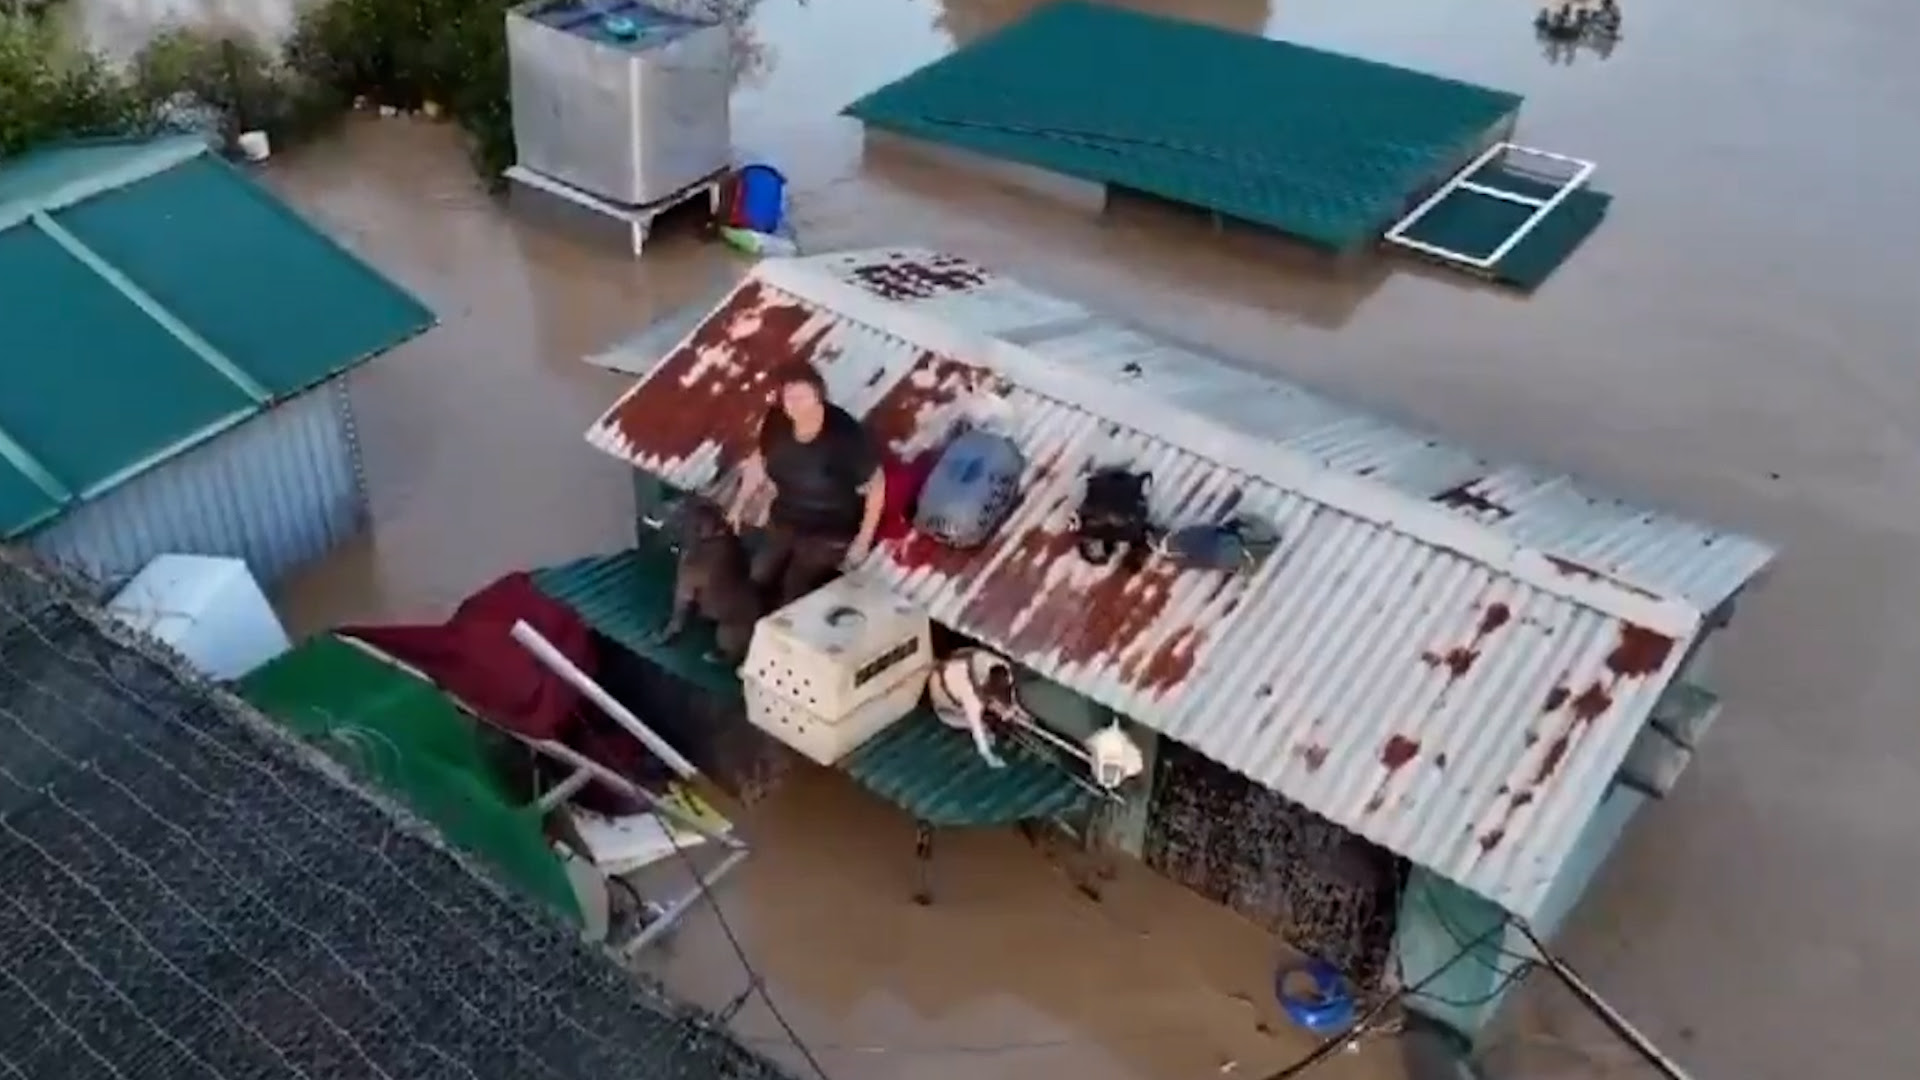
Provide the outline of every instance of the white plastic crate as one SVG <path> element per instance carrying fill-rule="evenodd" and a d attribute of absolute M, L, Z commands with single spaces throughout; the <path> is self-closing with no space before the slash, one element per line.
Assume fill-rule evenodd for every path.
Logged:
<path fill-rule="evenodd" d="M 924 691 L 927 668 L 894 683 L 885 696 L 870 699 L 853 713 L 830 719 L 772 691 L 763 684 L 750 680 L 742 682 L 749 720 L 786 745 L 819 764 L 831 766 L 916 708 Z"/>
<path fill-rule="evenodd" d="M 923 610 L 890 593 L 843 577 L 765 617 L 757 626 L 742 673 L 749 718 L 761 728 L 820 764 L 831 764 L 916 707 L 933 663 L 928 620 Z"/>

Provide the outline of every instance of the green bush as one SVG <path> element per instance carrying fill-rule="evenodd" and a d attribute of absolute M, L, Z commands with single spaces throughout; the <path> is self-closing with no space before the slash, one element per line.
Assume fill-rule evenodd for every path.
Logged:
<path fill-rule="evenodd" d="M 332 0 L 306 12 L 285 51 L 288 68 L 346 101 L 360 100 L 404 110 L 441 109 L 467 130 L 477 170 L 492 183 L 514 160 L 505 36 L 506 0 Z"/>
<path fill-rule="evenodd" d="M 222 135 L 229 139 L 245 130 L 265 130 L 278 142 L 296 142 L 340 115 L 347 102 L 329 88 L 299 73 L 252 39 L 180 28 L 162 32 L 136 55 L 125 76 L 135 100 L 156 114 L 156 122 L 163 122 L 185 106 L 210 111 L 221 119 Z"/>
<path fill-rule="evenodd" d="M 122 133 L 140 129 L 152 117 L 128 86 L 97 57 L 69 45 L 47 23 L 30 15 L 0 13 L 0 157 L 10 156 L 37 145 L 60 139 Z"/>
<path fill-rule="evenodd" d="M 149 43 L 123 72 L 64 40 L 45 19 L 0 11 L 0 158 L 52 141 L 100 135 L 137 134 L 163 129 L 197 113 L 217 117 L 224 136 L 257 127 L 284 144 L 310 134 L 358 101 L 408 110 L 437 109 L 462 125 L 469 135 L 477 169 L 493 183 L 514 159 L 504 21 L 508 0 L 326 0 L 306 12 L 278 57 L 249 39 L 190 29 L 172 29 Z"/>

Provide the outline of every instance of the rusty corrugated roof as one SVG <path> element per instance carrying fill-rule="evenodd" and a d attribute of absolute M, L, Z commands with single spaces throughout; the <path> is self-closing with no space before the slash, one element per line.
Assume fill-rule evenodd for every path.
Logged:
<path fill-rule="evenodd" d="M 1007 651 L 1043 674 L 1190 745 L 1333 820 L 1526 916 L 1536 907 L 1710 611 L 1767 564 L 1773 553 L 1757 542 L 1585 495 L 1570 481 L 1497 466 L 1279 381 L 1257 377 L 945 255 L 889 250 L 766 263 L 591 429 L 589 441 L 684 488 L 705 488 L 749 446 L 777 363 L 805 357 L 820 367 L 834 395 L 896 452 L 927 446 L 975 384 L 992 383 L 1011 401 L 1013 433 L 1030 462 L 1024 501 L 993 543 L 978 552 L 953 552 L 913 538 L 875 554 L 863 569 L 927 606 L 935 618 Z M 1152 470 L 1156 516 L 1178 524 L 1238 512 L 1274 522 L 1283 542 L 1254 574 L 1183 573 L 1159 558 L 1134 575 L 1075 557 L 1066 524 L 1086 469 L 1110 463 Z"/>

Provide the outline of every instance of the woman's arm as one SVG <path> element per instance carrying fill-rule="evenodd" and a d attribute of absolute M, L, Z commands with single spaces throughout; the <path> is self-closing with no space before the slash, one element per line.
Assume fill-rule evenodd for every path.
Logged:
<path fill-rule="evenodd" d="M 766 456 L 778 415 L 776 405 L 764 415 L 756 432 L 754 451 L 737 466 L 737 484 L 734 496 L 727 510 L 729 522 L 737 532 L 748 514 L 760 501 L 770 484 L 766 461 Z"/>
<path fill-rule="evenodd" d="M 876 468 L 863 488 L 864 500 L 863 513 L 859 531 L 850 550 L 850 558 L 855 561 L 863 558 L 871 550 L 883 512 L 886 495 L 886 485 L 884 469 Z"/>
<path fill-rule="evenodd" d="M 769 484 L 764 456 L 757 451 L 741 462 L 738 468 L 738 481 L 734 495 L 727 510 L 727 517 L 730 524 L 737 531 L 742 525 L 746 514 L 755 506 Z"/>

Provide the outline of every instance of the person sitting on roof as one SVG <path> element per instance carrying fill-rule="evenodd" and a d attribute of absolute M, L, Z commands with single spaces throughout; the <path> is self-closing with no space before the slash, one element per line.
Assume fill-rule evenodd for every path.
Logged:
<path fill-rule="evenodd" d="M 783 366 L 776 374 L 778 398 L 761 422 L 755 452 L 742 464 L 740 485 L 728 518 L 739 529 L 748 511 L 771 490 L 772 500 L 762 544 L 752 563 L 755 584 L 774 593 L 774 606 L 782 606 L 831 580 L 842 565 L 859 562 L 871 549 L 884 505 L 885 484 L 876 447 L 859 420 L 827 399 L 825 380 L 810 364 L 802 361 Z"/>

